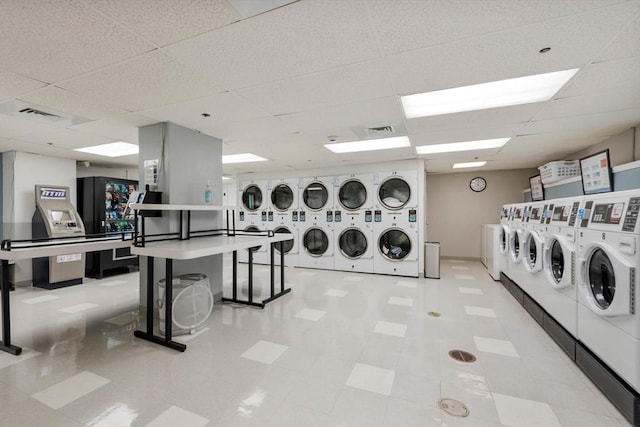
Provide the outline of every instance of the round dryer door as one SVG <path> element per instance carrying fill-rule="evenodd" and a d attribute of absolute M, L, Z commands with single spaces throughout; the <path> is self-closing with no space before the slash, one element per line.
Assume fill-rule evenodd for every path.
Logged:
<path fill-rule="evenodd" d="M 353 211 L 362 207 L 366 201 L 367 197 L 367 192 L 366 188 L 362 182 L 355 179 L 351 179 L 342 184 L 339 190 L 339 203 L 347 210 Z"/>
<path fill-rule="evenodd" d="M 550 261 L 548 265 L 548 269 L 550 276 L 557 285 L 562 281 L 564 275 L 565 267 L 565 261 L 564 252 L 561 244 L 558 240 L 554 239 L 551 244 L 550 249 Z"/>
<path fill-rule="evenodd" d="M 521 237 L 522 232 L 518 230 L 514 230 L 511 234 L 510 239 L 510 253 L 511 257 L 514 262 L 519 262 L 522 260 L 521 245 L 523 243 Z"/>
<path fill-rule="evenodd" d="M 284 254 L 288 254 L 292 249 L 294 245 L 294 241 L 292 240 L 288 240 L 280 243 L 282 243 L 282 250 Z M 291 234 L 291 232 L 288 228 L 283 226 L 279 226 L 274 229 L 274 233 L 282 233 Z M 276 243 L 275 248 L 276 252 L 280 253 L 280 244 Z"/>
<path fill-rule="evenodd" d="M 310 255 L 315 256 L 321 256 L 327 252 L 329 245 L 329 241 L 326 233 L 322 229 L 318 228 L 309 228 L 304 234 L 303 239 L 303 243 L 305 248 Z"/>
<path fill-rule="evenodd" d="M 614 269 L 612 264 L 608 256 L 602 249 L 598 248 L 592 254 L 588 262 L 587 273 L 587 279 L 588 287 L 591 296 L 597 305 L 604 310 L 608 309 L 614 299 L 616 288 L 616 283 Z"/>
<path fill-rule="evenodd" d="M 383 181 L 379 186 L 378 193 L 378 197 L 381 204 L 388 209 L 395 210 L 403 208 L 409 201 L 411 196 L 411 189 L 408 183 L 404 180 L 398 177 L 392 177 Z"/>
<path fill-rule="evenodd" d="M 242 194 L 242 202 L 245 208 L 250 211 L 255 211 L 259 209 L 262 204 L 263 197 L 261 189 L 256 185 L 253 184 L 246 187 Z"/>
<path fill-rule="evenodd" d="M 245 228 L 244 231 L 249 232 L 258 232 L 260 231 L 258 227 L 253 225 Z M 255 251 L 259 250 L 262 246 L 256 246 L 254 247 L 250 248 Z M 246 249 L 244 250 L 248 251 L 248 249 Z"/>
<path fill-rule="evenodd" d="M 503 226 L 500 230 L 500 252 L 502 255 L 506 255 L 509 251 L 509 231 L 507 227 Z"/>
<path fill-rule="evenodd" d="M 368 244 L 366 237 L 362 231 L 356 228 L 348 228 L 341 233 L 339 237 L 339 249 L 344 256 L 350 259 L 357 259 L 363 256 L 367 250 Z"/>
<path fill-rule="evenodd" d="M 280 211 L 284 211 L 290 208 L 293 203 L 294 195 L 292 190 L 289 185 L 285 184 L 280 184 L 272 189 L 271 194 L 271 200 L 272 204 L 276 210 Z"/>
<path fill-rule="evenodd" d="M 327 204 L 328 198 L 328 191 L 326 187 L 322 183 L 318 182 L 313 182 L 306 186 L 303 192 L 303 201 L 306 206 L 310 209 L 316 211 L 321 209 Z"/>
<path fill-rule="evenodd" d="M 402 230 L 394 228 L 387 230 L 381 234 L 378 240 L 378 248 L 381 254 L 387 259 L 395 261 L 403 260 L 411 251 L 411 241 L 409 236 Z"/>

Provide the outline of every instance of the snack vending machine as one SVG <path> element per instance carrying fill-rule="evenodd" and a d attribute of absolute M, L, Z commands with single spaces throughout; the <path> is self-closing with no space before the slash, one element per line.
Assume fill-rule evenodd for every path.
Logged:
<path fill-rule="evenodd" d="M 78 211 L 84 222 L 87 234 L 121 235 L 124 233 L 127 237 L 134 232 L 135 226 L 133 212 L 127 211 L 127 204 L 131 195 L 138 190 L 138 181 L 105 177 L 85 177 L 77 179 Z M 138 257 L 131 254 L 129 247 L 87 253 L 86 268 L 86 277 L 102 278 L 107 270 L 126 272 L 130 271 L 128 267 L 138 265 Z"/>

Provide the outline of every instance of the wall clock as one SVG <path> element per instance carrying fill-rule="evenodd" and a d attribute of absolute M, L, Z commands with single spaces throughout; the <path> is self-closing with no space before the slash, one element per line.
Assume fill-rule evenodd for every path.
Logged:
<path fill-rule="evenodd" d="M 470 181 L 469 185 L 471 189 L 475 192 L 480 192 L 485 190 L 487 186 L 487 183 L 485 179 L 481 177 L 475 177 Z"/>

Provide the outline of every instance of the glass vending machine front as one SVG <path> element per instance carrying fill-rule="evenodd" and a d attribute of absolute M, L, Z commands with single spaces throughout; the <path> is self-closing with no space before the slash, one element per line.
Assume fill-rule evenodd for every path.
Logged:
<path fill-rule="evenodd" d="M 132 212 L 127 212 L 126 208 L 131 194 L 137 190 L 137 185 L 110 180 L 105 183 L 105 233 L 120 233 L 124 232 L 128 233 L 134 231 L 134 220 Z"/>

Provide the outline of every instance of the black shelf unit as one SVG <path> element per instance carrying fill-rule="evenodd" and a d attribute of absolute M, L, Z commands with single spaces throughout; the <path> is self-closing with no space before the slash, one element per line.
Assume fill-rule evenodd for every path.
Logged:
<path fill-rule="evenodd" d="M 133 213 L 124 214 L 129 197 L 132 191 L 138 191 L 138 181 L 99 176 L 97 177 L 85 177 L 77 179 L 77 209 L 84 223 L 87 234 L 109 234 L 133 233 L 135 229 Z M 129 266 L 138 266 L 138 257 L 131 254 L 130 247 L 87 253 L 85 276 L 103 279 L 105 272 L 128 271 Z"/>

